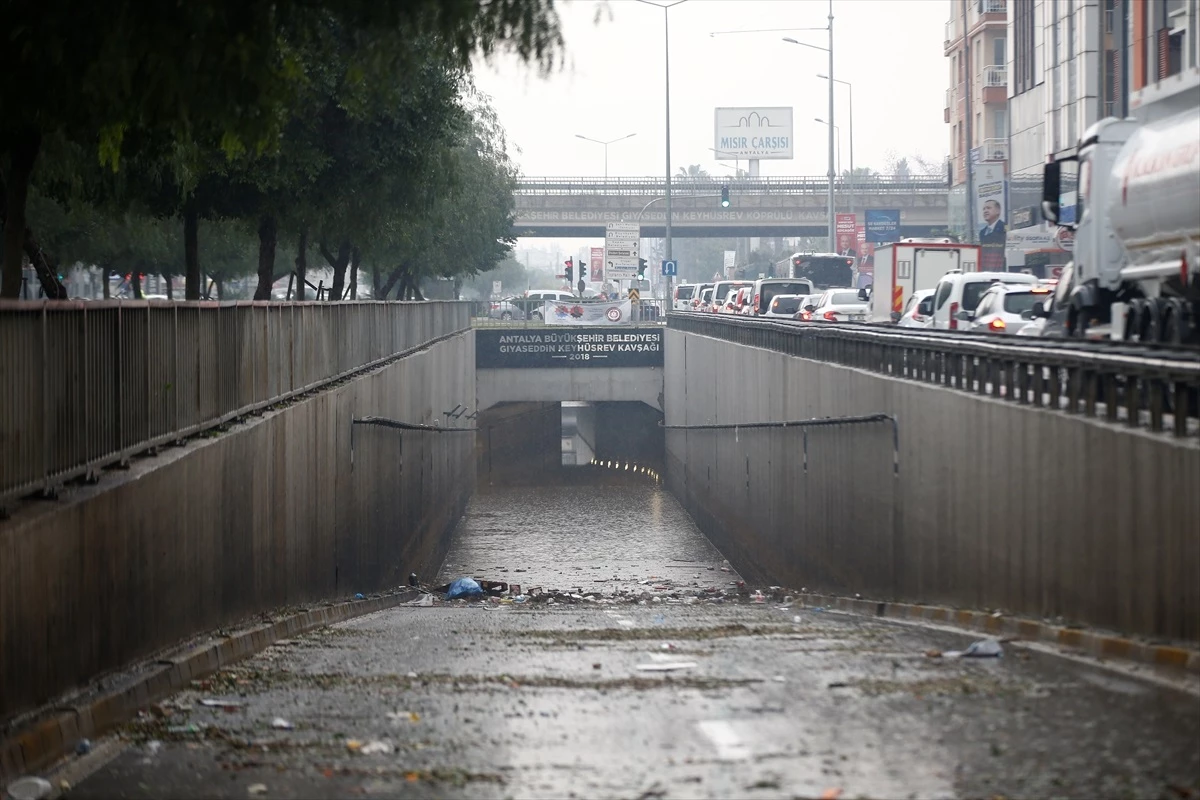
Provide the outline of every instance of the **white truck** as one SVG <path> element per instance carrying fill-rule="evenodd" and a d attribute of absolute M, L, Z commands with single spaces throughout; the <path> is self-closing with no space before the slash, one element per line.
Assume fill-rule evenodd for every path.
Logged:
<path fill-rule="evenodd" d="M 945 240 L 903 240 L 899 242 L 877 246 L 874 258 L 874 281 L 870 296 L 869 322 L 883 323 L 899 321 L 908 300 L 915 291 L 934 288 L 946 273 L 956 269 L 965 273 L 978 271 L 981 248 L 977 245 L 956 244 Z"/>
<path fill-rule="evenodd" d="M 1064 298 L 1065 311 L 1064 328 L 1068 336 L 1177 344 L 1200 344 L 1200 70 L 1193 67 L 1131 95 L 1132 118 L 1106 118 L 1087 129 L 1074 154 L 1045 165 L 1043 177 L 1043 211 L 1046 219 L 1074 232 L 1073 260 L 1062 279 L 1071 283 Z"/>

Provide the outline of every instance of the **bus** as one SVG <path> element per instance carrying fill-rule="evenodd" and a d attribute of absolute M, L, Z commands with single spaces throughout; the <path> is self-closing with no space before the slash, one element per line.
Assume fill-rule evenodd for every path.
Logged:
<path fill-rule="evenodd" d="M 814 289 L 819 291 L 830 288 L 852 287 L 854 278 L 855 257 L 839 255 L 834 253 L 794 253 L 790 257 L 774 264 L 775 277 L 807 278 L 813 283 Z"/>

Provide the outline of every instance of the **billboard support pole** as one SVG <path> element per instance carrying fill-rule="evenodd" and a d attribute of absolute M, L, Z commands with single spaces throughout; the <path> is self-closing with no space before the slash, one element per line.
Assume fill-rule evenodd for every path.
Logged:
<path fill-rule="evenodd" d="M 828 49 L 829 74 L 828 89 L 829 122 L 828 139 L 828 181 L 827 194 L 828 234 L 831 251 L 836 248 L 835 231 L 835 210 L 834 187 L 835 174 L 834 111 L 834 59 L 833 18 L 833 0 L 829 0 L 828 29 L 829 44 Z"/>
<path fill-rule="evenodd" d="M 963 51 L 963 59 L 966 63 L 965 73 L 965 130 L 966 146 L 965 150 L 966 204 L 968 231 L 967 243 L 977 243 L 977 233 L 974 205 L 975 201 L 973 186 L 973 168 L 971 153 L 973 149 L 972 128 L 972 91 L 970 38 L 967 34 L 968 22 L 968 9 L 967 0 L 961 0 Z"/>

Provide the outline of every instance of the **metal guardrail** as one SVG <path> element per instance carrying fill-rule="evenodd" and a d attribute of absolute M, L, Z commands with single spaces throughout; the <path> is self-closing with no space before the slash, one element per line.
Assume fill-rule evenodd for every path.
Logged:
<path fill-rule="evenodd" d="M 593 177 L 522 177 L 515 180 L 514 195 L 615 195 L 653 197 L 665 194 L 665 179 L 657 177 L 597 178 Z M 697 178 L 680 176 L 671 180 L 672 196 L 685 197 L 694 194 L 719 194 L 723 187 L 728 187 L 731 193 L 772 195 L 823 193 L 827 191 L 827 176 L 772 177 L 709 177 Z M 931 176 L 876 176 L 835 179 L 835 190 L 841 192 L 853 191 L 863 194 L 944 194 L 948 188 L 944 175 Z"/>
<path fill-rule="evenodd" d="M 700 313 L 670 313 L 667 327 L 807 358 L 984 395 L 1024 405 L 1047 408 L 1158 432 L 1169 429 L 1177 438 L 1200 435 L 1200 352 L 1193 350 L 1142 349 L 1099 343 L 1033 339 L 1017 342 L 1014 337 L 928 332 L 903 332 L 895 327 L 818 323 L 779 323 Z"/>
<path fill-rule="evenodd" d="M 502 301 L 474 301 L 470 302 L 472 327 L 509 327 L 520 328 L 543 327 L 545 323 L 542 317 L 543 301 L 527 301 L 519 298 Z M 631 319 L 627 325 L 639 326 L 652 325 L 663 326 L 666 322 L 666 314 L 670 311 L 671 301 L 657 298 L 644 298 L 633 304 Z M 584 304 L 609 302 L 589 298 L 578 302 Z M 564 327 L 551 324 L 551 327 Z"/>
<path fill-rule="evenodd" d="M 449 302 L 369 303 L 309 303 L 112 301 L 98 302 L 8 302 L 0 305 L 0 505 L 39 490 L 49 493 L 66 480 L 95 477 L 99 470 L 160 445 L 173 442 L 391 360 L 470 327 L 468 304 Z"/>

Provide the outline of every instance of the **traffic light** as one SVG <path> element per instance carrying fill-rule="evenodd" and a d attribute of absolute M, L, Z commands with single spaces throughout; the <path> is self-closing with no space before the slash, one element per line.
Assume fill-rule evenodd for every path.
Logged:
<path fill-rule="evenodd" d="M 580 280 L 586 279 L 587 273 L 587 265 L 581 257 L 579 264 L 579 276 Z"/>
<path fill-rule="evenodd" d="M 567 283 L 570 284 L 573 279 L 573 262 L 572 258 L 568 258 L 565 262 L 565 275 Z"/>
<path fill-rule="evenodd" d="M 721 193 L 721 206 L 725 208 L 729 207 L 730 203 L 729 192 L 728 186 L 722 186 Z"/>
<path fill-rule="evenodd" d="M 793 267 L 798 268 L 801 266 L 802 260 L 800 256 L 793 256 L 792 263 Z"/>

